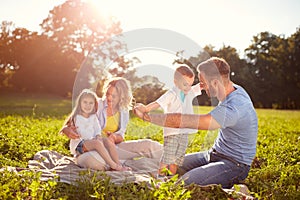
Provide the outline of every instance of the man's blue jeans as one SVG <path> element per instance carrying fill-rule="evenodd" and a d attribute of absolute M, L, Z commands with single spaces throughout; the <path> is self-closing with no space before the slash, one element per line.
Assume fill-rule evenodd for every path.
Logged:
<path fill-rule="evenodd" d="M 207 151 L 188 154 L 185 156 L 183 165 L 179 169 L 179 173 L 184 175 L 181 177 L 186 185 L 193 183 L 200 185 L 221 184 L 223 188 L 231 188 L 235 184 L 239 183 L 247 177 L 250 169 L 250 166 L 244 164 L 240 164 L 213 154 L 212 150 Z"/>

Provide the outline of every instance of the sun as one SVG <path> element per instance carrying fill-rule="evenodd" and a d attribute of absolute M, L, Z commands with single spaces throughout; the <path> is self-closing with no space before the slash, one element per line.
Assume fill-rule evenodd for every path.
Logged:
<path fill-rule="evenodd" d="M 109 17 L 116 17 L 115 15 L 117 6 L 115 1 L 103 0 L 84 0 L 88 3 L 91 4 L 98 13 L 104 16 Z"/>

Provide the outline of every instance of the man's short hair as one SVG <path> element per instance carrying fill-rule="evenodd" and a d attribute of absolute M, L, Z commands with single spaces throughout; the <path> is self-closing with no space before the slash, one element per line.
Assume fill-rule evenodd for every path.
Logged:
<path fill-rule="evenodd" d="M 213 77 L 218 77 L 220 76 L 229 78 L 230 71 L 230 67 L 228 63 L 222 58 L 216 57 L 212 57 L 207 60 L 201 63 L 197 66 L 197 71 L 199 72 L 203 72 L 206 76 Z"/>

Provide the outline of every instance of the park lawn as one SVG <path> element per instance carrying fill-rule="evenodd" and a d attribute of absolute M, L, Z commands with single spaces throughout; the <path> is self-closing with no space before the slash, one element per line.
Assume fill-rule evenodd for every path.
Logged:
<path fill-rule="evenodd" d="M 72 104 L 70 99 L 46 95 L 15 95 L 0 96 L 0 167 L 14 166 L 19 167 L 26 167 L 28 162 L 36 152 L 45 149 L 54 150 L 65 155 L 69 155 L 67 138 L 57 134 L 65 118 L 71 111 Z M 259 124 L 257 154 L 249 175 L 245 182 L 254 196 L 266 199 L 300 199 L 300 152 L 299 148 L 300 138 L 300 111 L 257 109 Z M 167 191 L 175 185 L 172 181 L 166 183 L 165 187 L 151 190 L 144 184 L 138 186 L 130 184 L 122 186 L 107 186 L 107 182 L 96 182 L 84 183 L 83 187 L 89 187 L 81 193 L 73 186 L 52 181 L 43 182 L 38 179 L 38 174 L 28 173 L 19 175 L 6 171 L 2 171 L 2 177 L 0 187 L 0 199 L 9 199 L 13 198 L 34 199 L 66 199 L 99 197 L 99 192 L 104 191 L 111 196 L 115 197 L 133 195 L 127 198 L 140 199 L 157 199 L 161 197 L 170 198 L 171 194 Z M 132 116 L 125 139 L 151 138 L 162 143 L 162 128 L 145 122 Z M 179 186 L 173 190 L 172 195 L 179 194 L 171 199 L 188 198 L 195 199 L 206 196 L 212 199 L 229 198 L 216 189 L 209 191 L 198 190 L 196 186 L 188 187 Z M 206 149 L 211 146 L 217 134 L 217 131 L 200 131 L 190 135 L 188 153 Z M 206 113 L 213 107 L 197 107 L 195 112 Z M 137 188 L 144 193 L 134 192 Z"/>
<path fill-rule="evenodd" d="M 60 118 L 65 115 L 71 112 L 72 106 L 72 102 L 70 98 L 65 98 L 58 96 L 46 94 L 21 94 L 16 93 L 12 94 L 1 94 L 0 99 L 0 116 L 13 114 L 14 115 L 16 114 L 24 116 L 37 116 L 41 117 L 46 116 L 58 117 Z"/>

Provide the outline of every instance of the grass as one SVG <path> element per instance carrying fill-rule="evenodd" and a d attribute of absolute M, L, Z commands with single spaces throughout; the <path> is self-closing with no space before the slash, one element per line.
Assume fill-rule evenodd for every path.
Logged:
<path fill-rule="evenodd" d="M 33 116 L 43 117 L 47 116 L 56 117 L 60 118 L 67 114 L 71 112 L 72 107 L 72 103 L 70 99 L 62 98 L 62 97 L 45 94 L 5 94 L 1 95 L 0 102 L 0 116 L 14 115 L 29 116 Z"/>
<path fill-rule="evenodd" d="M 65 118 L 71 112 L 72 100 L 48 95 L 16 95 L 2 95 L 0 99 L 0 167 L 4 168 L 8 166 L 26 167 L 28 162 L 36 152 L 45 149 L 53 150 L 69 156 L 68 139 L 57 134 Z M 254 196 L 260 199 L 300 199 L 300 152 L 299 148 L 300 138 L 300 111 L 257 109 L 259 124 L 257 154 L 249 175 L 245 182 Z M 175 180 L 171 180 L 158 189 L 151 189 L 145 184 L 138 185 L 130 183 L 119 186 L 115 185 L 109 181 L 109 177 L 106 177 L 101 181 L 91 177 L 80 182 L 78 187 L 54 181 L 39 181 L 39 174 L 24 172 L 17 174 L 7 171 L 2 171 L 0 185 L 0 199 L 109 199 L 226 199 L 231 198 L 218 187 L 205 189 L 193 185 L 188 187 L 174 184 Z M 162 128 L 157 126 L 146 123 L 139 119 L 132 117 L 127 130 L 126 139 L 150 138 L 157 141 L 162 142 Z M 194 152 L 210 148 L 216 136 L 217 131 L 200 131 L 190 136 L 190 141 L 188 152 Z M 212 107 L 199 107 L 196 112 L 204 113 L 209 111 Z"/>

